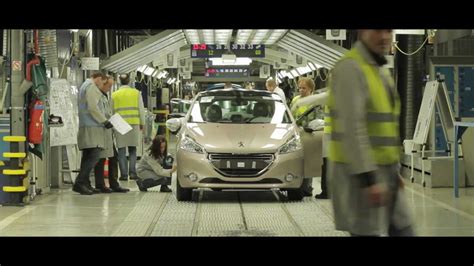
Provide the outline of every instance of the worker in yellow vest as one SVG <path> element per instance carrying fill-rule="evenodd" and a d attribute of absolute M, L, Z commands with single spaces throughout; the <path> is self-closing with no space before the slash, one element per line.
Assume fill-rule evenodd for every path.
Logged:
<path fill-rule="evenodd" d="M 332 72 L 328 101 L 331 123 L 331 134 L 329 144 L 329 166 L 328 179 L 334 211 L 336 229 L 346 231 L 355 236 L 413 236 L 414 232 L 403 188 L 403 181 L 399 173 L 400 146 L 399 129 L 400 100 L 392 78 L 388 69 L 382 66 L 387 62 L 384 56 L 390 49 L 392 38 L 392 30 L 359 30 L 359 40 L 353 47 L 336 65 Z"/>
<path fill-rule="evenodd" d="M 312 95 L 315 89 L 315 84 L 313 80 L 309 78 L 304 77 L 300 77 L 298 81 L 298 87 L 299 95 L 297 95 L 291 100 L 290 107 L 292 113 L 295 120 L 297 119 L 307 111 L 311 106 L 308 104 L 299 104 L 299 103 L 302 99 L 311 95 Z M 301 123 L 297 125 L 301 126 Z"/>
<path fill-rule="evenodd" d="M 305 77 L 301 77 L 298 81 L 299 95 L 295 96 L 292 100 L 290 104 L 290 108 L 293 116 L 295 120 L 299 118 L 302 115 L 311 107 L 310 104 L 298 104 L 306 97 L 312 95 L 315 89 L 315 84 L 313 80 Z M 312 196 L 313 187 L 312 186 L 313 177 L 305 177 L 303 183 L 302 187 L 303 187 L 304 196 Z M 298 126 L 307 126 L 300 123 L 300 122 L 297 122 Z M 313 119 L 308 119 L 311 120 Z"/>
<path fill-rule="evenodd" d="M 327 148 L 331 130 L 330 125 L 329 108 L 325 105 L 329 94 L 329 88 L 323 88 L 318 90 L 312 95 L 300 98 L 292 104 L 291 109 L 292 113 L 296 115 L 296 111 L 302 107 L 301 114 L 303 114 L 308 108 L 312 108 L 314 106 L 324 106 L 324 133 L 322 143 L 322 156 L 323 161 L 321 167 L 321 193 L 315 196 L 316 199 L 328 199 L 327 178 Z"/>
<path fill-rule="evenodd" d="M 136 162 L 137 158 L 136 151 L 141 139 L 141 131 L 143 128 L 145 121 L 143 100 L 140 91 L 134 88 L 130 87 L 130 77 L 126 74 L 121 74 L 119 77 L 121 85 L 118 91 L 116 91 L 112 94 L 113 108 L 113 112 L 121 115 L 123 119 L 131 125 L 132 130 L 124 135 L 119 134 L 115 134 L 117 143 L 119 167 L 121 172 L 120 180 L 124 181 L 128 180 L 128 176 L 132 179 L 138 179 L 136 168 Z M 129 164 L 127 163 L 126 150 L 128 146 L 129 160 Z"/>

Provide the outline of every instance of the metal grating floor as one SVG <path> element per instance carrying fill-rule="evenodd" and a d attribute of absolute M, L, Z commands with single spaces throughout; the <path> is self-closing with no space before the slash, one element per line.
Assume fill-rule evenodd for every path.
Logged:
<path fill-rule="evenodd" d="M 131 188 L 131 192 L 124 194 L 118 193 L 83 196 L 73 193 L 70 189 L 56 190 L 35 200 L 30 206 L 13 211 L 0 218 L 1 235 L 6 236 L 18 235 L 71 236 L 220 236 L 343 236 L 347 234 L 334 230 L 329 200 L 317 201 L 312 197 L 300 202 L 289 202 L 283 193 L 275 191 L 228 191 L 218 192 L 207 190 L 194 191 L 193 202 L 177 202 L 174 193 L 160 193 L 157 187 L 146 193 L 139 192 L 132 181 L 121 184 Z"/>

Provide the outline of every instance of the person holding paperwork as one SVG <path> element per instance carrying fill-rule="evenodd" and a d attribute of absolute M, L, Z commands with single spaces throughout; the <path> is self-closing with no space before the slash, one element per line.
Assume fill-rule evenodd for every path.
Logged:
<path fill-rule="evenodd" d="M 79 118 L 78 146 L 82 153 L 80 171 L 73 186 L 73 191 L 85 195 L 90 195 L 94 193 L 100 193 L 99 189 L 92 188 L 90 181 L 90 173 L 100 159 L 101 154 L 111 142 L 107 136 L 113 126 L 108 120 L 110 117 L 110 108 L 108 99 L 105 94 L 112 88 L 109 85 L 109 77 L 102 73 L 94 73 L 91 77 L 82 84 L 79 90 L 78 100 Z"/>
<path fill-rule="evenodd" d="M 96 165 L 94 169 L 95 184 L 95 188 L 100 190 L 101 193 L 106 193 L 119 192 L 124 193 L 129 191 L 129 189 L 121 187 L 117 180 L 118 176 L 117 155 L 113 139 L 113 132 L 109 129 L 106 133 L 106 145 L 104 149 L 100 153 L 100 159 Z M 111 187 L 107 187 L 105 181 L 104 169 L 105 167 L 105 162 L 108 157 L 109 161 L 109 174 L 108 178 L 110 186 Z M 115 131 L 119 127 L 114 122 L 112 116 L 111 118 L 112 111 L 109 103 L 109 108 L 107 111 L 106 116 L 109 122 L 113 124 Z M 104 86 L 109 87 L 105 90 L 109 91 L 112 86 L 114 82 L 112 78 L 108 78 L 108 83 Z M 110 100 L 110 99 L 106 93 L 102 91 L 103 94 Z M 128 124 L 125 125 L 129 126 Z"/>
<path fill-rule="evenodd" d="M 115 134 L 118 151 L 118 158 L 120 170 L 120 180 L 124 181 L 128 180 L 128 176 L 132 179 L 137 179 L 136 164 L 137 157 L 136 152 L 137 148 L 141 139 L 141 132 L 145 123 L 144 106 L 140 91 L 134 88 L 130 87 L 130 78 L 128 74 L 121 74 L 119 78 L 121 86 L 118 90 L 112 93 L 113 110 L 114 114 L 119 114 L 132 128 L 132 130 L 123 135 L 121 134 Z M 126 150 L 128 146 L 129 160 L 129 164 L 127 163 Z"/>

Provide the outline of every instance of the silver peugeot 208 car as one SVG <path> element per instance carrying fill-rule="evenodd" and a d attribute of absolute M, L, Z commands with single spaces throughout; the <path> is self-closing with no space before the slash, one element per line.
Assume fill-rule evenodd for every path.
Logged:
<path fill-rule="evenodd" d="M 302 147 L 301 134 L 287 106 L 278 95 L 265 91 L 238 89 L 223 89 L 203 92 L 197 95 L 185 117 L 167 120 L 167 128 L 178 137 L 177 146 L 177 179 L 176 196 L 179 201 L 187 201 L 192 199 L 192 191 L 196 188 L 210 188 L 215 190 L 246 189 L 274 189 L 287 190 L 289 200 L 299 200 L 303 199 L 302 184 L 304 173 L 304 153 Z"/>

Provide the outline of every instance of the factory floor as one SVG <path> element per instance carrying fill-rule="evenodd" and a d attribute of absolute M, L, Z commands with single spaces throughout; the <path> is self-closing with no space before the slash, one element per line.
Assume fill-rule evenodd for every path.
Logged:
<path fill-rule="evenodd" d="M 25 207 L 0 206 L 0 236 L 339 236 L 343 237 L 349 234 L 334 229 L 331 200 L 317 200 L 313 197 L 307 197 L 301 202 L 287 202 L 285 195 L 277 191 L 229 191 L 220 192 L 201 190 L 194 192 L 194 202 L 177 202 L 174 193 L 160 193 L 158 187 L 146 192 L 139 192 L 134 181 L 121 181 L 122 185 L 131 189 L 129 193 L 98 194 L 89 196 L 75 194 L 70 188 L 58 189 L 51 189 L 50 193 L 38 196 Z M 417 235 L 422 236 L 474 236 L 474 188 L 460 188 L 460 198 L 454 198 L 452 188 L 424 188 L 418 184 L 413 184 L 406 182 L 406 195 L 414 215 Z M 313 178 L 314 195 L 320 193 L 320 178 Z M 173 177 L 172 189 L 175 181 Z"/>

